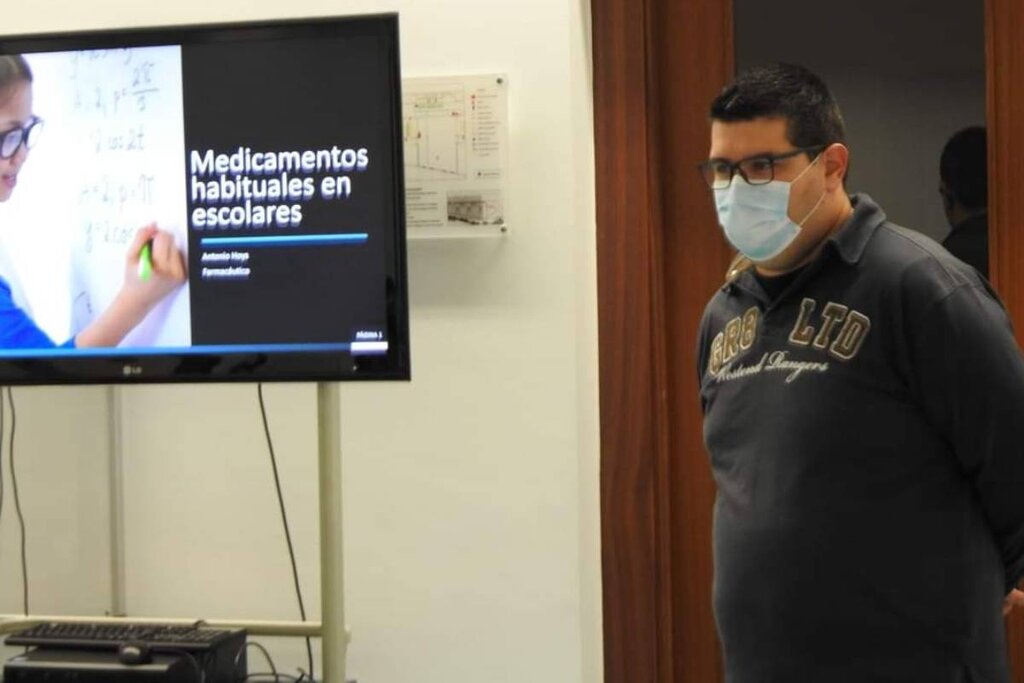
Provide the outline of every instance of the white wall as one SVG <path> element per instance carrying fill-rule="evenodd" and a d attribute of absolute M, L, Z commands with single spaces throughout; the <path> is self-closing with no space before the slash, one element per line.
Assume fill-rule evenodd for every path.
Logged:
<path fill-rule="evenodd" d="M 345 385 L 342 390 L 347 622 L 353 631 L 348 673 L 363 682 L 595 682 L 602 679 L 598 479 L 596 295 L 588 3 L 583 0 L 365 0 L 357 2 L 241 0 L 140 3 L 129 0 L 38 0 L 5 9 L 4 33 L 137 25 L 399 10 L 401 17 L 403 73 L 408 76 L 503 72 L 509 75 L 511 149 L 508 212 L 512 234 L 503 239 L 411 243 L 409 257 L 414 380 L 408 384 Z M 127 607 L 137 615 L 298 618 L 254 386 L 162 386 L 123 389 L 122 439 L 125 447 Z M 60 524 L 35 523 L 33 545 L 71 544 L 78 552 L 39 551 L 32 564 L 35 592 L 50 595 L 48 610 L 96 612 L 110 599 L 106 495 L 102 487 L 106 444 L 104 389 L 18 389 L 24 400 L 23 456 L 48 463 L 32 473 L 39 516 L 73 518 Z M 265 389 L 308 612 L 319 617 L 314 388 L 302 385 L 270 385 Z M 6 507 L 0 539 L 0 610 L 20 608 L 10 580 L 14 575 L 13 516 Z M 292 672 L 306 660 L 299 641 L 271 642 L 279 668 Z"/>
<path fill-rule="evenodd" d="M 881 205 L 891 220 L 941 240 L 949 231 L 938 190 L 940 153 L 947 139 L 956 131 L 970 125 L 985 125 L 984 3 L 980 0 L 864 0 L 853 3 L 826 3 L 815 0 L 735 0 L 737 68 L 773 61 L 788 61 L 802 64 L 817 72 L 827 82 L 843 111 L 851 154 L 851 170 L 846 189 L 852 192 L 866 192 Z"/>
<path fill-rule="evenodd" d="M 104 614 L 111 602 L 109 499 L 109 430 L 104 387 L 72 388 L 14 388 L 15 409 L 14 459 L 20 502 L 26 525 L 26 552 L 29 575 L 29 609 L 36 614 Z M 21 614 L 23 610 L 20 535 L 10 468 L 11 411 L 4 397 L 2 449 L 3 471 L 3 505 L 0 514 L 0 612 Z M 14 652 L 0 649 L 0 655 Z"/>

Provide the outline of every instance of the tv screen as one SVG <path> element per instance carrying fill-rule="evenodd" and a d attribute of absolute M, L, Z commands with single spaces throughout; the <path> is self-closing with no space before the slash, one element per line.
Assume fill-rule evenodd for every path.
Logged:
<path fill-rule="evenodd" d="M 410 378 L 397 15 L 368 16 L 0 37 L 0 384 L 117 383 L 123 382 L 406 379 Z"/>

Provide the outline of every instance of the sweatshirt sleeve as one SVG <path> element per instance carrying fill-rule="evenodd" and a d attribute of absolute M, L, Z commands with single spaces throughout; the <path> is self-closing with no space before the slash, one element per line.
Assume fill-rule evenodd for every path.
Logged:
<path fill-rule="evenodd" d="M 0 279 L 0 349 L 15 349 L 54 348 L 58 346 L 49 336 L 38 327 L 26 313 L 13 302 L 10 289 L 6 282 Z M 67 347 L 73 347 L 73 339 L 61 346 Z"/>
<path fill-rule="evenodd" d="M 911 378 L 926 414 L 951 447 L 961 469 L 974 488 L 1002 555 L 1008 591 L 1024 576 L 1024 359 L 1015 339 L 1005 310 L 993 295 L 977 284 L 961 284 L 924 309 L 910 331 Z"/>

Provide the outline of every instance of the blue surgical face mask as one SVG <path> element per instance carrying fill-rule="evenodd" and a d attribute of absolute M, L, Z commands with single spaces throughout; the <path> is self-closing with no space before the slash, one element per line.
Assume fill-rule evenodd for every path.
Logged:
<path fill-rule="evenodd" d="M 714 190 L 718 220 L 729 242 L 746 257 L 755 262 L 763 262 L 775 257 L 787 248 L 796 237 L 802 226 L 819 207 L 825 196 L 824 192 L 815 205 L 799 223 L 795 223 L 787 216 L 791 186 L 816 163 L 819 156 L 792 181 L 775 180 L 762 185 L 751 185 L 737 175 L 728 187 Z"/>

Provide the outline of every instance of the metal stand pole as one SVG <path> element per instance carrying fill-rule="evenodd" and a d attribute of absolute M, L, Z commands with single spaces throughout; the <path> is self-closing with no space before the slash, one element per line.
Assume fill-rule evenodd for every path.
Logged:
<path fill-rule="evenodd" d="M 110 616 L 126 615 L 125 570 L 124 486 L 123 468 L 122 419 L 122 396 L 119 388 L 110 385 L 107 389 L 109 416 L 108 428 L 109 444 L 108 476 L 109 484 L 109 514 L 111 589 Z"/>
<path fill-rule="evenodd" d="M 344 579 L 342 521 L 342 473 L 340 423 L 340 388 L 338 383 L 320 382 L 317 386 L 318 421 L 319 478 L 321 584 L 322 658 L 322 674 L 324 683 L 346 683 L 345 668 L 347 645 L 344 612 Z"/>

